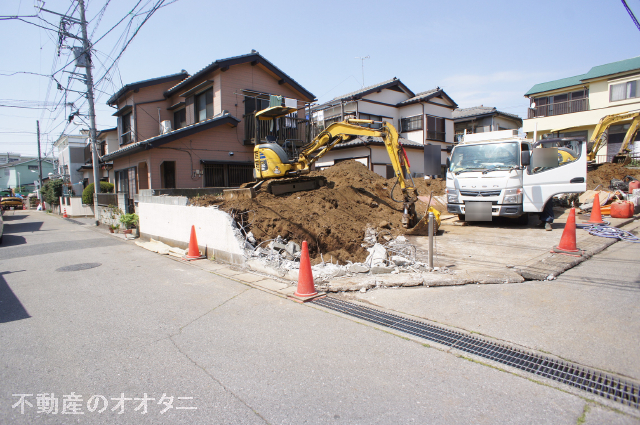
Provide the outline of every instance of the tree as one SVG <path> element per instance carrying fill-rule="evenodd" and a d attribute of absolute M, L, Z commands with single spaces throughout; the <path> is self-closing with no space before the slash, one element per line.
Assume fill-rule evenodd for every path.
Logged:
<path fill-rule="evenodd" d="M 59 200 L 62 195 L 63 179 L 58 179 L 56 180 L 51 180 L 45 183 L 42 187 L 41 192 L 46 202 L 52 205 L 59 205 Z"/>
<path fill-rule="evenodd" d="M 89 205 L 93 205 L 94 189 L 94 183 L 91 183 L 83 190 L 82 195 L 82 200 L 83 204 Z M 114 188 L 114 184 L 108 182 L 100 181 L 100 193 L 113 193 Z"/>

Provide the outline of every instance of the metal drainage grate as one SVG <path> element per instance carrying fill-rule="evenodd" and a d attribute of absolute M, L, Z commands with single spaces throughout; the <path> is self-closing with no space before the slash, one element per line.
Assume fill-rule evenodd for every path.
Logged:
<path fill-rule="evenodd" d="M 622 380 L 607 374 L 581 367 L 571 363 L 553 359 L 492 342 L 456 331 L 391 314 L 372 308 L 359 305 L 331 297 L 325 297 L 311 301 L 316 304 L 329 309 L 387 327 L 453 348 L 501 363 L 528 372 L 557 381 L 629 406 L 639 408 L 640 388 L 638 384 Z"/>
<path fill-rule="evenodd" d="M 81 264 L 77 264 L 61 267 L 55 270 L 61 272 L 66 272 L 77 271 L 86 270 L 98 267 L 102 265 L 101 263 L 79 263 Z"/>
<path fill-rule="evenodd" d="M 85 225 L 85 223 L 72 219 L 66 218 L 65 220 L 72 223 L 79 225 Z"/>

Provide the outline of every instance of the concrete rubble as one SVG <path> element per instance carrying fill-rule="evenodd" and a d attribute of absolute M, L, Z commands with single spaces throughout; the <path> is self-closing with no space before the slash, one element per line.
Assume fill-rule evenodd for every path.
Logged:
<path fill-rule="evenodd" d="M 363 244 L 370 253 L 364 263 L 337 264 L 324 258 L 322 262 L 311 267 L 316 287 L 319 291 L 332 292 L 357 291 L 363 292 L 376 288 L 392 288 L 422 286 L 446 286 L 476 283 L 516 283 L 525 280 L 515 271 L 510 269 L 501 272 L 481 270 L 454 271 L 444 267 L 430 270 L 426 264 L 416 260 L 416 248 L 403 236 L 388 238 L 386 233 L 378 234 L 374 228 L 366 228 Z M 295 282 L 298 280 L 300 249 L 299 245 L 280 236 L 273 240 L 264 242 L 255 247 L 250 243 L 251 235 L 245 237 L 246 245 L 247 266 L 254 271 L 272 275 Z"/>

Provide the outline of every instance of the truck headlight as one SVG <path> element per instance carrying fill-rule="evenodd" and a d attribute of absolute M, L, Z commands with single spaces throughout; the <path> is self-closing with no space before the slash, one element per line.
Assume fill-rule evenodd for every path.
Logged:
<path fill-rule="evenodd" d="M 522 203 L 522 188 L 518 188 L 516 189 L 507 189 L 505 190 L 505 194 L 503 200 L 503 204 L 518 204 Z"/>
<path fill-rule="evenodd" d="M 458 203 L 459 201 L 458 194 L 458 190 L 454 189 L 446 189 L 447 199 L 447 203 Z"/>

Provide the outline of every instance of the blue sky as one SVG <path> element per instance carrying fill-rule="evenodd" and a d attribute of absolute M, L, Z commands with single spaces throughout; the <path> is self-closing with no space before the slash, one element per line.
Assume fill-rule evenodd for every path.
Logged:
<path fill-rule="evenodd" d="M 115 126 L 114 110 L 104 104 L 108 97 L 124 84 L 186 70 L 193 73 L 215 60 L 247 53 L 255 49 L 310 91 L 322 102 L 362 86 L 362 61 L 355 57 L 371 56 L 364 63 L 364 84 L 369 85 L 398 76 L 414 93 L 440 86 L 463 108 L 484 104 L 525 117 L 528 102 L 522 95 L 536 83 L 582 74 L 594 66 L 640 55 L 640 33 L 619 0 L 509 1 L 366 1 L 280 2 L 180 0 L 157 11 L 142 28 L 123 54 L 115 71 L 97 87 L 97 121 L 99 129 Z M 58 58 L 56 50 L 57 34 L 22 22 L 2 20 L 0 24 L 0 36 L 5 42 L 1 51 L 0 74 L 22 71 L 49 75 L 70 61 L 69 51 L 64 49 Z M 58 107 L 55 111 L 0 107 L 0 150 L 32 155 L 37 153 L 35 130 L 36 120 L 40 119 L 44 150 L 51 152 L 51 145 L 63 130 L 74 135 L 87 126 L 78 119 L 66 126 L 69 108 Z M 0 75 L 0 104 L 33 107 L 47 106 L 52 109 L 62 100 L 62 94 L 47 76 L 18 74 L 12 76 Z M 127 14 L 136 1 L 111 0 L 99 22 L 96 16 L 107 0 L 88 0 L 89 31 L 95 41 Z M 96 45 L 98 63 L 94 72 L 99 78 L 120 50 L 119 38 L 125 35 L 126 20 Z M 0 15 L 33 15 L 35 0 L 3 0 L 0 5 Z M 44 8 L 64 14 L 73 6 L 71 0 L 46 0 Z M 626 0 L 634 12 L 640 19 L 640 0 Z M 66 86 L 71 74 L 58 72 L 55 79 Z M 55 24 L 60 21 L 55 15 L 41 13 L 42 17 Z M 83 83 L 72 80 L 69 88 L 82 91 Z M 80 95 L 69 92 L 66 100 L 75 101 Z M 134 20 L 129 36 L 141 20 L 141 16 Z M 156 1 L 142 0 L 141 5 L 149 3 L 145 11 Z M 66 45 L 74 45 L 73 40 L 67 38 Z M 47 26 L 36 19 L 29 20 Z"/>

